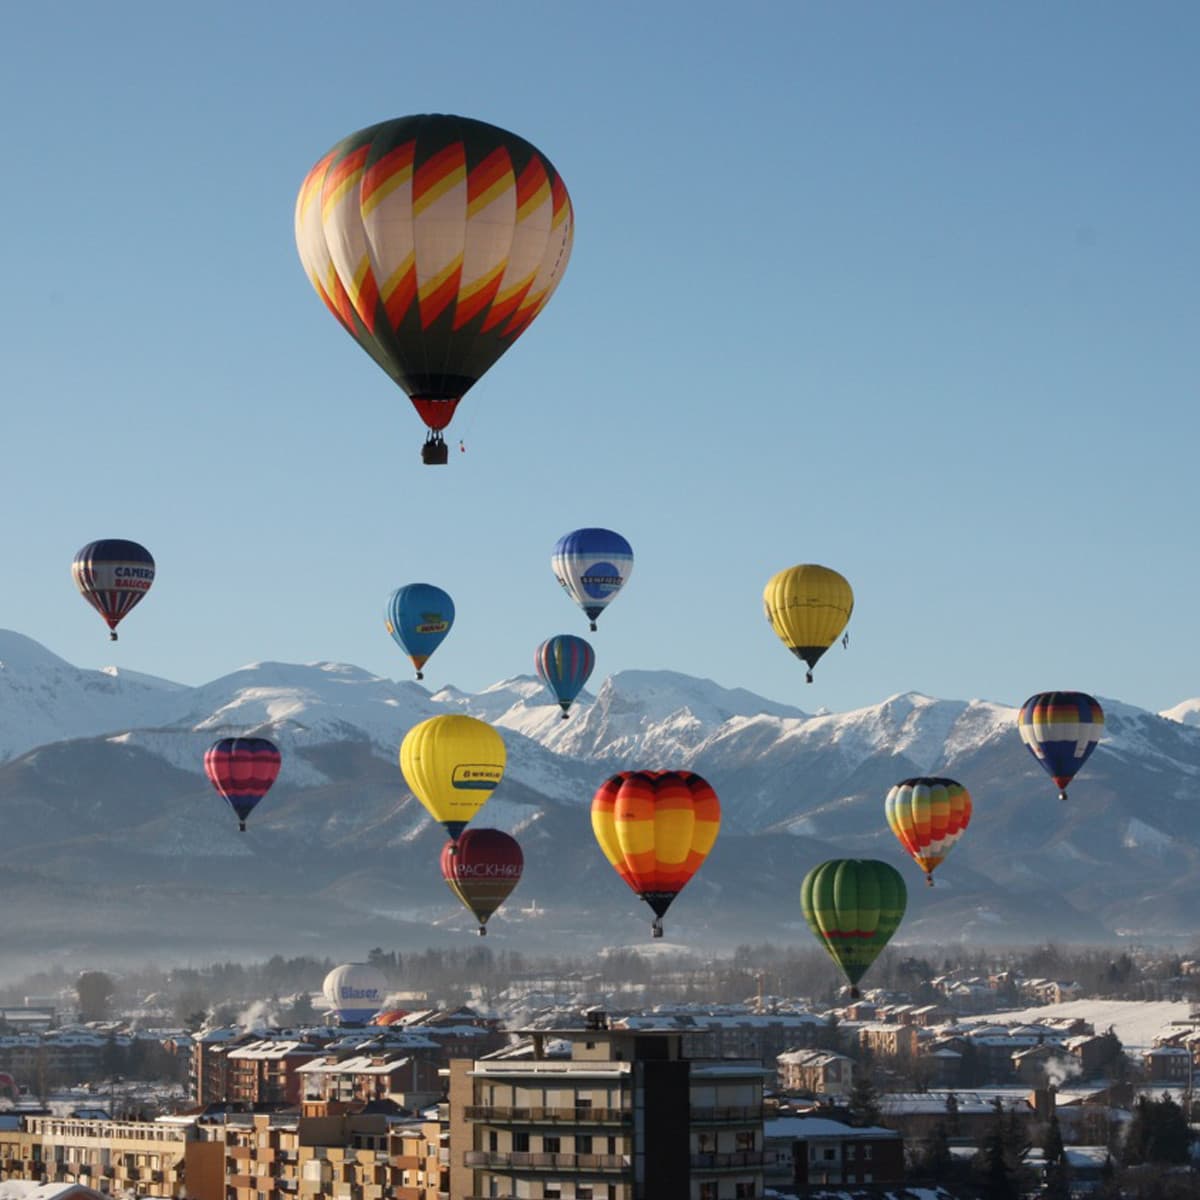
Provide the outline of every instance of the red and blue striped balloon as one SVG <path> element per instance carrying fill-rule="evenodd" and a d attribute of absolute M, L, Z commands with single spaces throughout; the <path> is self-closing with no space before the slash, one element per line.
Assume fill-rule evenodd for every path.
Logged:
<path fill-rule="evenodd" d="M 535 651 L 535 668 L 538 676 L 554 693 L 562 710 L 562 719 L 567 719 L 569 709 L 590 676 L 595 664 L 595 653 L 587 641 L 574 635 L 564 634 L 548 638 Z"/>
<path fill-rule="evenodd" d="M 104 539 L 87 544 L 75 555 L 72 565 L 72 577 L 83 598 L 98 611 L 109 627 L 111 640 L 117 641 L 116 627 L 128 612 L 139 603 L 148 591 L 155 577 L 155 562 L 149 552 L 138 543 L 122 539 Z"/>
<path fill-rule="evenodd" d="M 227 800 L 238 817 L 240 831 L 245 831 L 247 817 L 271 787 L 280 771 L 281 757 L 279 750 L 270 740 L 258 737 L 226 737 L 215 742 L 205 754 L 204 765 L 207 776 L 219 794 Z"/>

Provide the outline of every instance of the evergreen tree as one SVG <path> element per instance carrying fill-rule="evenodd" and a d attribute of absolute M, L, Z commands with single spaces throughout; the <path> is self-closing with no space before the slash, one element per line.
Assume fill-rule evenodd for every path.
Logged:
<path fill-rule="evenodd" d="M 1052 1114 L 1042 1145 L 1043 1157 L 1045 1163 L 1044 1182 L 1042 1194 L 1045 1200 L 1070 1200 L 1070 1175 L 1057 1114 Z"/>
<path fill-rule="evenodd" d="M 1125 1165 L 1152 1164 L 1183 1164 L 1189 1160 L 1191 1135 L 1183 1109 L 1165 1092 L 1159 1101 L 1142 1095 L 1135 1103 L 1133 1117 L 1129 1124 L 1124 1141 L 1122 1158 Z"/>
<path fill-rule="evenodd" d="M 882 1116 L 878 1092 L 871 1076 L 865 1071 L 858 1071 L 855 1076 L 848 1102 L 849 1125 L 859 1128 L 878 1125 Z"/>

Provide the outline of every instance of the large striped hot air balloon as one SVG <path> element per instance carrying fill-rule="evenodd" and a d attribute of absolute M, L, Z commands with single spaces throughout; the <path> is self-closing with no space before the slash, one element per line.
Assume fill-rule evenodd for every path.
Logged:
<path fill-rule="evenodd" d="M 849 582 L 835 570 L 815 564 L 801 564 L 779 572 L 767 582 L 763 597 L 766 616 L 773 629 L 791 652 L 807 664 L 806 681 L 813 682 L 812 670 L 829 646 L 842 635 L 853 611 L 854 597 Z"/>
<path fill-rule="evenodd" d="M 424 583 L 412 583 L 395 590 L 388 599 L 384 616 L 386 630 L 414 664 L 417 680 L 423 679 L 423 666 L 447 635 L 454 622 L 455 606 L 449 594 L 439 587 Z"/>
<path fill-rule="evenodd" d="M 520 881 L 523 869 L 523 854 L 517 841 L 506 833 L 492 828 L 466 829 L 460 836 L 457 843 L 448 842 L 442 850 L 440 865 L 446 883 L 467 909 L 474 914 L 479 923 L 478 932 L 480 936 L 486 936 L 486 923 Z"/>
<path fill-rule="evenodd" d="M 110 640 L 117 641 L 117 625 L 146 595 L 155 577 L 155 562 L 149 552 L 138 543 L 122 539 L 104 539 L 87 544 L 75 555 L 72 565 L 72 576 L 78 589 L 88 603 L 98 611 L 110 629 Z"/>
<path fill-rule="evenodd" d="M 563 276 L 573 243 L 573 213 L 567 190 L 551 162 L 526 140 L 493 125 L 460 116 L 429 114 L 396 118 L 362 129 L 339 142 L 314 165 L 301 185 L 295 211 L 296 242 L 303 267 L 317 293 L 344 328 L 409 397 L 429 432 L 423 454 L 425 463 L 446 463 L 447 453 L 442 434 L 462 397 L 513 343 L 542 310 Z"/>
<path fill-rule="evenodd" d="M 859 998 L 858 982 L 899 927 L 906 908 L 907 893 L 902 877 L 890 864 L 875 860 L 840 859 L 827 861 L 812 869 L 802 882 L 801 903 L 806 923 L 840 968 L 851 986 L 851 999 Z"/>
<path fill-rule="evenodd" d="M 1041 692 L 1027 700 L 1020 710 L 1018 721 L 1019 733 L 1026 746 L 1050 776 L 1059 789 L 1059 799 L 1065 801 L 1067 797 L 1066 787 L 1091 754 L 1103 734 L 1104 714 L 1099 702 L 1083 692 Z"/>
<path fill-rule="evenodd" d="M 442 824 L 454 844 L 502 779 L 506 763 L 506 749 L 501 736 L 487 723 L 463 714 L 444 714 L 427 719 L 409 730 L 402 742 L 399 759 L 402 772 L 411 790 L 435 820 Z"/>
<path fill-rule="evenodd" d="M 562 719 L 567 720 L 569 708 L 585 685 L 595 665 L 595 653 L 588 642 L 574 635 L 562 634 L 546 640 L 535 650 L 535 669 L 538 676 L 554 694 L 562 710 Z"/>
<path fill-rule="evenodd" d="M 227 737 L 217 741 L 206 752 L 204 760 L 205 771 L 212 785 L 234 810 L 239 822 L 239 830 L 244 832 L 249 815 L 273 784 L 281 769 L 281 755 L 274 743 L 262 737 Z"/>
<path fill-rule="evenodd" d="M 594 794 L 591 811 L 593 831 L 605 856 L 631 889 L 654 910 L 653 937 L 663 936 L 662 918 L 672 902 L 703 863 L 715 841 L 720 827 L 720 806 L 716 793 L 702 777 L 690 771 L 624 771 L 609 778 Z"/>
<path fill-rule="evenodd" d="M 967 828 L 972 812 L 972 802 L 968 790 L 955 780 L 932 777 L 919 777 L 905 780 L 890 789 L 885 799 L 885 813 L 889 826 L 903 847 L 925 872 L 927 883 L 933 885 L 933 871 L 942 861 Z"/>
<path fill-rule="evenodd" d="M 600 528 L 582 528 L 562 536 L 556 544 L 552 556 L 552 568 L 559 583 L 590 620 L 590 630 L 595 632 L 597 619 L 626 583 L 633 569 L 633 551 L 628 541 L 620 533 Z"/>

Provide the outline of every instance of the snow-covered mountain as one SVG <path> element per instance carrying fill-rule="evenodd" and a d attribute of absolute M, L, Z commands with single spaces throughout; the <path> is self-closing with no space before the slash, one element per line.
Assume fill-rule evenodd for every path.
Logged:
<path fill-rule="evenodd" d="M 493 925 L 493 936 L 542 947 L 641 941 L 645 914 L 594 846 L 587 810 L 593 791 L 610 771 L 631 767 L 688 767 L 706 775 L 722 799 L 723 831 L 708 862 L 668 914 L 671 931 L 702 945 L 805 936 L 795 902 L 799 880 L 826 857 L 869 854 L 893 861 L 913 883 L 904 936 L 1017 938 L 1194 937 L 1200 918 L 1200 699 L 1156 715 L 1106 698 L 1106 736 L 1063 804 L 1015 734 L 1016 709 L 985 701 L 940 700 L 909 692 L 853 712 L 815 715 L 705 680 L 665 671 L 627 671 L 608 678 L 563 721 L 551 695 L 531 676 L 507 680 L 476 694 L 384 679 L 345 664 L 256 663 L 196 688 L 126 672 L 79 670 L 20 634 L 0 632 L 0 793 L 6 836 L 0 847 L 0 898 L 16 916 L 16 944 L 116 949 L 160 942 L 186 952 L 297 951 L 349 935 L 348 952 L 462 936 L 470 925 L 441 884 L 436 862 L 443 835 L 405 788 L 395 757 L 406 729 L 437 712 L 467 711 L 501 729 L 510 755 L 505 780 L 485 809 L 486 822 L 519 835 L 528 863 L 520 891 Z M 883 796 L 898 779 L 923 773 L 949 773 L 969 786 L 976 804 L 973 825 L 928 892 L 881 818 Z M 285 752 L 282 776 L 242 836 L 202 776 L 202 752 L 216 737 L 237 732 L 269 735 Z"/>

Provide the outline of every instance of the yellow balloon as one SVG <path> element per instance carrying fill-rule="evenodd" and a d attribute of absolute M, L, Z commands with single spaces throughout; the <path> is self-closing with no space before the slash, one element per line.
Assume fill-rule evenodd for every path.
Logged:
<path fill-rule="evenodd" d="M 487 800 L 502 778 L 506 763 L 506 750 L 501 736 L 487 723 L 465 715 L 454 714 L 433 717 L 413 727 L 402 741 L 399 759 L 402 772 L 411 790 L 434 818 L 445 827 L 454 841 Z"/>
<path fill-rule="evenodd" d="M 801 564 L 779 572 L 768 581 L 763 596 L 767 619 L 789 650 L 808 665 L 807 681 L 812 682 L 811 670 L 825 651 L 842 634 L 853 610 L 853 592 L 847 580 L 835 570 L 815 564 Z"/>

